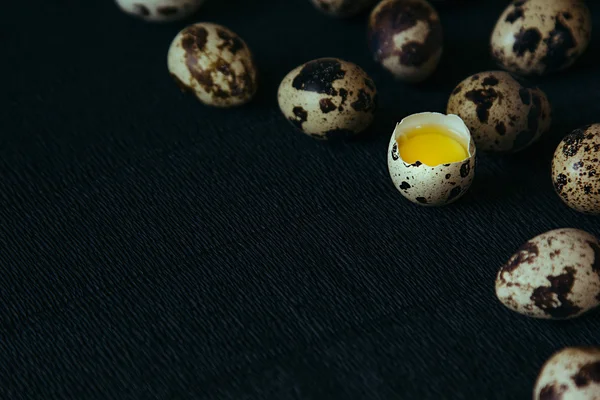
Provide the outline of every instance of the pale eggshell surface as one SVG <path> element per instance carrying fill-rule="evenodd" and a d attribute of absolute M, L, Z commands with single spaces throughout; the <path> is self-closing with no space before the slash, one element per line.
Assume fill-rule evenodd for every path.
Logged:
<path fill-rule="evenodd" d="M 600 305 L 600 243 L 596 237 L 589 233 L 576 229 L 567 228 L 550 231 L 535 237 L 527 242 L 500 268 L 496 280 L 496 296 L 509 309 L 530 317 L 546 319 L 566 319 L 576 317 Z"/>
<path fill-rule="evenodd" d="M 470 187 L 474 178 L 476 149 L 468 129 L 458 116 L 427 112 L 412 115 L 403 119 L 396 127 L 390 141 L 388 148 L 388 169 L 392 180 L 395 186 L 405 198 L 417 204 L 428 206 L 439 206 L 449 204 L 463 196 Z M 463 161 L 433 166 L 426 165 L 418 161 L 413 164 L 408 164 L 402 160 L 398 146 L 397 138 L 414 128 L 425 124 L 442 125 L 461 135 L 467 145 L 469 156 Z"/>
<path fill-rule="evenodd" d="M 565 69 L 572 65 L 576 60 L 587 48 L 591 37 L 591 13 L 583 0 L 521 0 L 512 2 L 503 12 L 495 26 L 491 38 L 491 47 L 492 55 L 498 65 L 510 71 L 524 75 L 536 74 L 541 75 Z"/>
<path fill-rule="evenodd" d="M 594 347 L 568 347 L 552 355 L 542 367 L 535 385 L 533 400 L 539 400 L 559 399 L 564 400 L 600 400 L 600 348 Z"/>
<path fill-rule="evenodd" d="M 322 58 L 310 61 L 294 69 L 283 78 L 278 90 L 278 103 L 283 114 L 297 129 L 317 139 L 342 139 L 353 136 L 365 130 L 373 120 L 377 102 L 377 90 L 372 80 L 358 65 L 336 58 Z"/>
<path fill-rule="evenodd" d="M 229 107 L 244 104 L 251 100 L 257 90 L 257 72 L 253 57 L 246 43 L 237 34 L 222 26 L 210 23 L 197 23 L 182 30 L 173 40 L 168 53 L 168 68 L 173 78 L 182 90 L 194 93 L 201 102 L 208 105 L 220 107 Z"/>
<path fill-rule="evenodd" d="M 188 17 L 195 13 L 205 1 L 203 0 L 116 0 L 117 5 L 126 13 L 137 17 L 147 21 L 161 22 L 165 22 L 183 19 Z"/>
<path fill-rule="evenodd" d="M 369 46 L 374 57 L 381 65 L 399 79 L 414 83 L 423 81 L 433 73 L 439 63 L 443 49 L 443 32 L 439 17 L 435 9 L 426 0 L 383 0 L 372 11 L 369 19 L 368 30 Z"/>
<path fill-rule="evenodd" d="M 562 139 L 555 152 L 552 163 L 552 175 L 555 191 L 566 204 L 578 211 L 589 214 L 600 215 L 600 124 L 593 124 L 577 129 Z"/>
<path fill-rule="evenodd" d="M 534 143 L 545 133 L 549 130 L 551 122 L 551 106 L 545 94 L 539 88 L 532 86 L 504 71 L 487 71 L 470 76 L 457 85 L 450 97 L 447 107 L 447 113 L 459 115 L 469 128 L 479 151 L 510 153 L 522 150 Z"/>
<path fill-rule="evenodd" d="M 338 17 L 350 17 L 356 15 L 365 10 L 377 0 L 311 0 L 312 3 L 320 10 L 326 14 Z"/>

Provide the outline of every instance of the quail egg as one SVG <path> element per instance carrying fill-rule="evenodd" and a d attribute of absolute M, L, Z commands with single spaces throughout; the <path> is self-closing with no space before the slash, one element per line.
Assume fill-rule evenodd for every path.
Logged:
<path fill-rule="evenodd" d="M 564 228 L 550 231 L 537 236 L 525 243 L 517 251 L 498 272 L 495 285 L 497 298 L 509 309 L 530 317 L 546 319 L 567 319 L 576 317 L 600 305 L 600 242 L 595 236 L 584 231 L 570 228 Z"/>
<path fill-rule="evenodd" d="M 365 10 L 374 3 L 374 0 L 311 0 L 312 3 L 320 10 L 326 14 L 337 17 L 350 17 L 356 15 Z"/>
<path fill-rule="evenodd" d="M 553 354 L 542 367 L 535 385 L 533 400 L 541 400 L 559 399 L 566 400 L 600 400 L 600 347 L 567 347 Z"/>
<path fill-rule="evenodd" d="M 364 131 L 373 121 L 377 100 L 377 90 L 372 80 L 358 65 L 336 58 L 320 58 L 306 63 L 294 69 L 285 76 L 278 89 L 278 103 L 283 114 L 293 125 L 301 131 L 317 139 L 333 139 L 346 138 Z"/>
<path fill-rule="evenodd" d="M 375 60 L 398 79 L 414 83 L 423 81 L 433 73 L 441 58 L 443 46 L 443 32 L 439 17 L 435 9 L 426 0 L 383 0 L 372 11 L 369 19 L 368 30 L 369 46 Z"/>
<path fill-rule="evenodd" d="M 167 22 L 187 18 L 196 12 L 204 2 L 204 0 L 116 0 L 117 5 L 126 13 L 140 18 L 147 21 L 162 22 Z"/>
<path fill-rule="evenodd" d="M 545 94 L 539 88 L 534 87 L 504 71 L 490 71 L 476 74 L 469 77 L 456 86 L 449 99 L 446 113 L 459 115 L 463 119 L 470 130 L 478 150 L 490 152 L 516 152 L 525 148 L 537 141 L 543 134 L 549 130 L 551 121 L 551 106 Z"/>
<path fill-rule="evenodd" d="M 168 68 L 173 78 L 182 90 L 192 92 L 203 104 L 219 107 L 229 107 L 245 104 L 251 100 L 257 90 L 257 70 L 251 52 L 245 42 L 237 35 L 225 27 L 210 23 L 199 23 L 189 26 L 179 32 L 172 42 L 168 52 Z"/>
<path fill-rule="evenodd" d="M 388 169 L 393 183 L 403 196 L 414 203 L 427 206 L 439 206 L 452 203 L 464 195 L 471 185 L 474 176 L 476 149 L 468 129 L 462 120 L 457 115 L 446 115 L 439 113 L 425 112 L 408 116 L 395 126 L 388 148 Z"/>
<path fill-rule="evenodd" d="M 564 138 L 555 151 L 552 163 L 552 177 L 555 190 L 563 201 L 572 208 L 583 213 L 600 215 L 600 124 L 593 124 L 575 130 Z"/>
<path fill-rule="evenodd" d="M 498 65 L 509 71 L 524 75 L 542 75 L 565 69 L 572 65 L 576 60 L 586 49 L 590 40 L 592 23 L 590 12 L 584 1 L 580 0 L 519 0 L 511 3 L 502 14 L 496 24 L 491 37 L 491 52 Z"/>

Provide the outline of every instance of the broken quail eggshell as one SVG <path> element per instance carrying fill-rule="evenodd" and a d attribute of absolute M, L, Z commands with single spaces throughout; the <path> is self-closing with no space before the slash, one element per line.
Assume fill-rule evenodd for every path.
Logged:
<path fill-rule="evenodd" d="M 365 10 L 375 2 L 375 0 L 311 0 L 311 1 L 315 7 L 324 13 L 331 16 L 343 18 L 350 17 L 358 14 Z"/>
<path fill-rule="evenodd" d="M 567 319 L 577 317 L 600 305 L 600 243 L 596 237 L 584 231 L 570 228 L 564 228 L 550 231 L 537 236 L 525 243 L 517 251 L 498 272 L 495 285 L 497 298 L 509 309 L 530 317 L 546 319 Z"/>
<path fill-rule="evenodd" d="M 575 130 L 563 138 L 555 151 L 552 163 L 552 177 L 555 191 L 568 206 L 580 212 L 595 215 L 600 215 L 600 124 L 592 124 Z"/>
<path fill-rule="evenodd" d="M 573 64 L 586 49 L 590 41 L 592 25 L 590 11 L 583 0 L 520 0 L 511 2 L 501 15 L 495 26 L 491 38 L 491 49 L 492 55 L 498 65 L 509 71 L 524 75 L 542 75 L 566 69 Z"/>
<path fill-rule="evenodd" d="M 325 140 L 349 138 L 363 131 L 372 123 L 377 103 L 377 91 L 373 81 L 360 67 L 350 62 L 335 58 L 320 58 L 306 63 L 294 69 L 285 76 L 278 89 L 278 103 L 281 111 L 291 124 L 300 131 L 314 138 Z"/>
<path fill-rule="evenodd" d="M 186 18 L 190 16 L 196 12 L 204 2 L 204 0 L 115 0 L 121 10 L 128 14 L 142 19 L 147 21 L 158 22 L 166 22 L 178 20 Z"/>
<path fill-rule="evenodd" d="M 430 76 L 436 68 L 441 58 L 443 47 L 443 32 L 439 17 L 435 9 L 426 0 L 383 0 L 372 11 L 369 19 L 368 30 L 369 46 L 375 60 L 398 79 L 413 83 L 421 82 Z"/>
<path fill-rule="evenodd" d="M 223 26 L 211 23 L 199 23 L 188 26 L 179 32 L 172 42 L 168 52 L 168 68 L 171 75 L 182 91 L 191 92 L 204 104 L 219 107 L 230 107 L 245 104 L 253 98 L 257 88 L 257 71 L 251 51 L 243 40 L 232 31 Z"/>
<path fill-rule="evenodd" d="M 533 400 L 541 400 L 559 399 L 568 400 L 600 400 L 600 347 L 567 347 L 555 353 L 545 362 L 539 374 L 534 389 Z"/>
<path fill-rule="evenodd" d="M 466 125 L 461 118 L 455 115 L 448 115 L 432 112 L 424 112 L 407 116 L 401 122 L 397 124 L 389 142 L 387 159 L 389 173 L 395 187 L 404 197 L 416 204 L 427 206 L 440 206 L 449 204 L 457 200 L 465 194 L 470 187 L 474 178 L 476 154 L 475 144 Z M 397 140 L 419 126 L 432 125 L 444 126 L 461 138 L 468 153 L 468 157 L 461 161 L 445 164 L 430 166 L 417 161 L 412 164 L 406 162 L 402 159 Z"/>
<path fill-rule="evenodd" d="M 475 74 L 467 78 L 457 85 L 450 96 L 447 107 L 447 113 L 459 115 L 463 119 L 470 130 L 478 150 L 487 152 L 512 153 L 522 150 L 533 144 L 545 133 L 549 130 L 551 122 L 551 106 L 544 92 L 520 79 L 504 71 L 488 71 Z"/>

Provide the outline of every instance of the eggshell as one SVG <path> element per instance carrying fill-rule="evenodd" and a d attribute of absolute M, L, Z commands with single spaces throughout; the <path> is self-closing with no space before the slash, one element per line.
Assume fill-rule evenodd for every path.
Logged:
<path fill-rule="evenodd" d="M 383 0 L 372 11 L 369 19 L 368 32 L 369 46 L 375 60 L 398 79 L 414 83 L 423 81 L 433 73 L 439 63 L 443 49 L 443 32 L 439 17 L 435 9 L 426 0 Z"/>
<path fill-rule="evenodd" d="M 563 138 L 555 151 L 552 163 L 552 177 L 555 190 L 562 200 L 572 208 L 583 213 L 600 215 L 600 124 L 591 124 L 575 130 Z"/>
<path fill-rule="evenodd" d="M 600 400 L 600 347 L 567 347 L 553 354 L 542 367 L 535 385 L 533 399 L 540 400 L 560 399 L 565 400 Z"/>
<path fill-rule="evenodd" d="M 549 130 L 551 123 L 551 106 L 545 94 L 538 88 L 503 71 L 487 71 L 470 76 L 457 85 L 449 99 L 446 113 L 459 115 L 466 123 L 480 151 L 509 153 L 521 151 L 534 143 L 545 133 Z"/>
<path fill-rule="evenodd" d="M 394 185 L 404 197 L 416 204 L 427 206 L 440 206 L 449 204 L 457 200 L 465 194 L 470 187 L 474 178 L 476 150 L 475 145 L 464 122 L 457 116 L 426 112 L 411 115 L 405 118 L 396 126 L 388 147 L 388 170 Z M 468 144 L 469 157 L 463 161 L 435 166 L 429 166 L 418 161 L 412 165 L 403 161 L 398 148 L 397 137 L 405 131 L 425 123 L 443 125 L 462 135 Z"/>
<path fill-rule="evenodd" d="M 198 23 L 189 26 L 182 30 L 173 40 L 168 53 L 168 68 L 173 78 L 182 90 L 193 93 L 204 104 L 219 107 L 228 107 L 241 105 L 251 101 L 257 89 L 257 70 L 251 53 L 245 42 L 237 35 L 225 27 L 210 23 Z"/>
<path fill-rule="evenodd" d="M 280 109 L 286 118 L 300 131 L 318 139 L 341 139 L 353 136 L 365 130 L 373 120 L 377 102 L 377 90 L 372 80 L 361 68 L 354 64 L 337 58 L 320 58 L 306 63 L 294 69 L 283 78 L 278 90 L 278 101 Z"/>
<path fill-rule="evenodd" d="M 564 228 L 550 231 L 537 236 L 524 244 L 518 250 L 499 271 L 496 280 L 496 296 L 508 308 L 527 316 L 546 319 L 565 319 L 577 317 L 592 309 L 600 304 L 600 242 L 591 233 L 571 228 Z"/>
<path fill-rule="evenodd" d="M 137 17 L 147 21 L 158 22 L 166 22 L 178 20 L 186 18 L 190 16 L 196 12 L 204 2 L 204 0 L 116 0 L 117 5 L 126 13 Z"/>
<path fill-rule="evenodd" d="M 583 0 L 521 0 L 512 2 L 504 11 L 496 24 L 491 37 L 491 52 L 498 65 L 507 70 L 524 75 L 542 75 L 565 69 L 572 65 L 576 60 L 587 48 L 591 37 L 591 13 Z"/>
<path fill-rule="evenodd" d="M 324 13 L 332 16 L 344 18 L 356 15 L 365 10 L 370 6 L 373 5 L 376 0 L 311 0 L 311 1 L 315 7 Z"/>

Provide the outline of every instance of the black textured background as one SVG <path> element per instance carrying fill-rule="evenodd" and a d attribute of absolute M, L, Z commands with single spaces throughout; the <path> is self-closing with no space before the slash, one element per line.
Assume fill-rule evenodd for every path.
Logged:
<path fill-rule="evenodd" d="M 561 136 L 580 125 L 600 121 L 600 78 L 594 57 L 600 50 L 600 28 L 594 31 L 590 49 L 573 69 L 538 81 L 554 106 L 553 130 L 540 143 L 518 155 L 501 158 L 480 155 L 475 181 L 469 193 L 454 205 L 433 209 L 412 205 L 395 190 L 387 173 L 386 147 L 396 121 L 415 111 L 444 111 L 449 91 L 467 75 L 494 68 L 486 52 L 491 28 L 507 1 L 476 1 L 458 6 L 438 6 L 445 31 L 445 54 L 436 75 L 416 88 L 395 82 L 371 61 L 366 44 L 365 15 L 340 22 L 317 13 L 307 0 L 210 0 L 194 19 L 165 25 L 147 24 L 123 15 L 111 1 L 36 0 L 3 4 L 0 19 L 2 85 L 0 97 L 0 399 L 52 399 L 184 399 L 506 399 L 529 398 L 538 369 L 551 353 L 567 345 L 598 344 L 600 325 L 597 312 L 567 323 L 532 320 L 506 310 L 494 297 L 495 272 L 522 242 L 549 229 L 574 226 L 600 235 L 599 220 L 567 209 L 553 192 L 549 174 L 550 157 Z M 380 92 L 380 109 L 370 134 L 360 140 L 335 145 L 318 142 L 294 131 L 277 109 L 275 89 L 290 69 L 308 60 L 334 55 L 361 65 L 374 79 Z M 178 90 L 166 71 L 166 53 L 171 40 L 184 25 L 199 20 L 222 23 L 241 35 L 254 52 L 261 72 L 261 87 L 255 101 L 245 107 L 227 110 L 209 109 Z M 588 1 L 596 26 L 600 27 L 600 4 Z"/>

